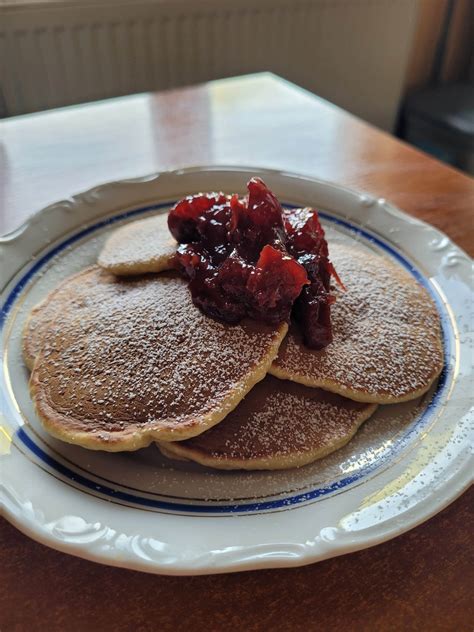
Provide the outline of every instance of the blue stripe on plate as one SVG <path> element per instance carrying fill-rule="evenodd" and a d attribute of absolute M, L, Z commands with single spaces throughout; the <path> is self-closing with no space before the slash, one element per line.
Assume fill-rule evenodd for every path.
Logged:
<path fill-rule="evenodd" d="M 426 426 L 440 403 L 441 398 L 448 382 L 450 367 L 446 364 L 438 382 L 437 389 L 429 405 L 407 432 L 383 458 L 361 470 L 356 474 L 343 478 L 328 485 L 291 496 L 268 501 L 238 504 L 221 504 L 217 503 L 195 504 L 159 500 L 126 492 L 92 480 L 72 470 L 55 459 L 41 448 L 21 426 L 15 434 L 16 438 L 43 463 L 78 486 L 91 490 L 112 500 L 116 499 L 140 507 L 181 513 L 200 514 L 251 513 L 285 508 L 307 502 L 341 490 L 359 481 L 386 463 L 402 450 L 410 441 L 414 435 Z M 58 244 L 45 254 L 19 279 L 9 294 L 0 313 L 0 329 L 17 297 L 32 278 L 49 260 L 67 247 L 97 230 L 122 220 L 171 206 L 173 201 L 161 204 L 140 207 L 100 221 L 84 229 Z M 444 343 L 445 358 L 450 357 L 452 342 L 448 315 L 443 302 L 426 277 L 397 251 L 375 234 L 325 212 L 319 212 L 320 217 L 330 223 L 343 227 L 352 233 L 375 245 L 389 254 L 411 273 L 413 277 L 427 289 L 436 302 L 441 318 Z M 295 208 L 290 203 L 284 206 Z"/>

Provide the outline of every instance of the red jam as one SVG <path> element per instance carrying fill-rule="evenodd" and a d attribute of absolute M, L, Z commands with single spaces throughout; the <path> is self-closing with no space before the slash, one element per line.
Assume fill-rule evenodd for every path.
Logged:
<path fill-rule="evenodd" d="M 249 195 L 244 199 L 219 193 L 200 194 L 187 197 L 176 204 L 169 214 L 168 224 L 171 232 L 180 245 L 176 257 L 177 266 L 188 279 L 193 302 L 209 316 L 230 323 L 237 323 L 246 316 L 273 324 L 288 320 L 292 314 L 301 327 L 305 343 L 311 348 L 321 349 L 331 342 L 330 304 L 334 301 L 330 291 L 330 274 L 337 276 L 328 258 L 328 247 L 317 213 L 314 209 L 283 210 L 276 197 L 259 178 L 252 178 L 248 184 Z"/>

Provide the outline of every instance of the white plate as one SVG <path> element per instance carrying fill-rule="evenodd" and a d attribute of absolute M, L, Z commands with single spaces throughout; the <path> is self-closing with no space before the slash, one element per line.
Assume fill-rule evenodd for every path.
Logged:
<path fill-rule="evenodd" d="M 438 230 L 406 215 L 384 201 L 328 183 L 283 173 L 258 169 L 220 167 L 191 169 L 101 186 L 44 209 L 2 242 L 0 266 L 5 283 L 2 314 L 4 347 L 0 436 L 2 499 L 5 516 L 26 534 L 52 547 L 96 561 L 158 573 L 193 574 L 300 565 L 371 546 L 408 530 L 443 508 L 468 486 L 471 476 L 472 415 L 469 390 L 472 343 L 469 278 L 472 261 Z M 175 464 L 162 457 L 154 446 L 135 453 L 115 454 L 92 452 L 57 441 L 43 432 L 34 413 L 27 389 L 28 374 L 20 355 L 21 328 L 28 312 L 59 280 L 94 261 L 107 233 L 121 223 L 162 211 L 185 194 L 208 190 L 243 191 L 248 178 L 259 173 L 285 204 L 318 206 L 330 240 L 357 241 L 361 249 L 377 250 L 407 268 L 431 292 L 437 303 L 443 324 L 446 365 L 440 380 L 430 394 L 412 403 L 381 408 L 347 447 L 314 464 L 287 472 L 215 472 L 193 464 Z"/>

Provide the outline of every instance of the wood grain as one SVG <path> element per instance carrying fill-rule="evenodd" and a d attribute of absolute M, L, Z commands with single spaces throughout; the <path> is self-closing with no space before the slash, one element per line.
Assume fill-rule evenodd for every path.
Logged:
<path fill-rule="evenodd" d="M 289 170 L 355 187 L 386 198 L 408 212 L 436 225 L 466 249 L 473 251 L 474 235 L 474 183 L 472 179 L 446 166 L 320 99 L 270 75 L 257 75 L 244 78 L 219 81 L 200 86 L 154 94 L 139 95 L 8 119 L 1 124 L 0 163 L 0 233 L 14 229 L 33 212 L 51 203 L 106 181 L 137 176 L 169 168 L 206 164 L 251 165 Z"/>
<path fill-rule="evenodd" d="M 28 539 L 3 521 L 1 528 L 1 554 L 0 628 L 3 632 L 100 631 L 226 632 L 297 631 L 340 632 L 471 632 L 474 621 L 474 603 L 471 597 L 474 583 L 474 560 L 471 535 L 472 531 L 474 490 L 470 490 L 458 501 L 423 525 L 394 540 L 364 551 L 301 568 L 261 571 L 202 577 L 160 577 L 99 565 L 50 550 Z"/>
<path fill-rule="evenodd" d="M 157 94 L 141 95 L 12 119 L 0 124 L 0 231 L 13 230 L 34 211 L 54 201 L 106 181 L 192 164 L 234 164 L 281 168 L 339 182 L 386 198 L 410 213 L 437 226 L 471 254 L 474 250 L 474 183 L 470 178 L 403 144 L 337 108 L 269 75 L 258 75 Z M 5 521 L 0 521 L 0 632 L 18 631 L 147 630 L 226 630 L 415 631 L 469 631 L 474 627 L 474 611 L 471 591 L 474 580 L 472 526 L 474 493 L 472 489 L 440 514 L 412 531 L 379 547 L 302 568 L 191 578 L 158 577 L 94 564 L 53 551 L 26 538 Z"/>

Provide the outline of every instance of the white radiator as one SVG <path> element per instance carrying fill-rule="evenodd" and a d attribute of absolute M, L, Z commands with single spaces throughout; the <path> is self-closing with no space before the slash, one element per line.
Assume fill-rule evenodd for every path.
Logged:
<path fill-rule="evenodd" d="M 263 70 L 270 70 L 291 80 L 380 126 L 389 129 L 393 123 L 403 83 L 418 7 L 418 0 L 147 0 L 88 0 L 59 0 L 47 2 L 0 3 L 0 103 L 5 115 L 15 115 L 65 105 L 143 91 L 156 90 Z"/>

